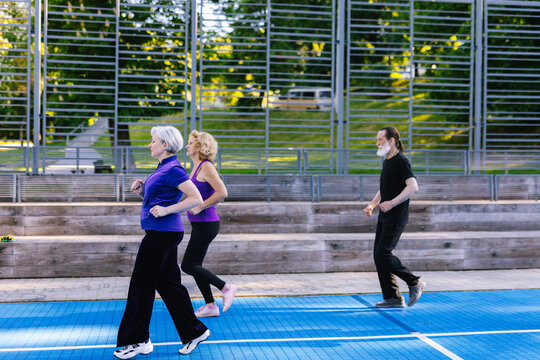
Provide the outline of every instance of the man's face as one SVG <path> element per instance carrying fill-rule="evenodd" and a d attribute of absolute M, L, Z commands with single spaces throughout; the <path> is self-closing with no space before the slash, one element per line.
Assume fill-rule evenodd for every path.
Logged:
<path fill-rule="evenodd" d="M 390 143 L 387 139 L 385 135 L 386 135 L 386 130 L 382 130 L 378 132 L 376 145 L 378 148 L 377 155 L 383 157 L 384 157 L 390 152 L 391 148 Z"/>

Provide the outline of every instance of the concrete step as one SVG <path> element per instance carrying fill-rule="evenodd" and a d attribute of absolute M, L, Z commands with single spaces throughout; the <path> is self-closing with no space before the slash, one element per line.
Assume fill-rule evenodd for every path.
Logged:
<path fill-rule="evenodd" d="M 372 256 L 374 233 L 295 233 L 253 234 L 220 234 L 212 244 L 204 265 L 218 274 L 312 273 L 355 271 L 375 271 Z M 23 278 L 88 276 L 130 276 L 142 235 L 102 235 L 44 236 L 16 236 L 14 243 L 0 243 L 0 278 Z M 467 232 L 405 232 L 395 252 L 407 266 L 416 271 L 531 268 L 540 268 L 540 231 L 471 231 Z M 182 257 L 190 234 L 187 234 L 179 249 L 179 263 Z"/>
<path fill-rule="evenodd" d="M 305 202 L 226 202 L 218 205 L 222 234 L 255 233 L 370 233 L 375 230 L 378 213 L 369 218 L 361 212 L 367 203 L 353 202 L 323 202 L 319 203 Z M 0 203 L 0 228 L 2 232 L 21 236 L 42 235 L 142 235 L 139 222 L 140 203 Z M 503 201 L 495 202 L 485 201 L 451 202 L 413 201 L 410 208 L 410 220 L 406 231 L 421 232 L 428 232 L 540 230 L 540 203 L 533 201 Z M 185 216 L 183 216 L 186 231 L 190 232 L 190 226 Z"/>

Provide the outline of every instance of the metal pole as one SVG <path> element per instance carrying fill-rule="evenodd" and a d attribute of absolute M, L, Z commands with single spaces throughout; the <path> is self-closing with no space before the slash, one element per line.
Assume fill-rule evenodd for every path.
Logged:
<path fill-rule="evenodd" d="M 40 91 L 41 77 L 41 1 L 35 1 L 35 13 L 34 15 L 35 19 L 34 42 L 34 88 L 33 135 L 32 162 L 32 174 L 39 174 L 39 145 L 40 123 L 40 103 L 41 89 Z"/>
<path fill-rule="evenodd" d="M 196 83 L 197 75 L 196 71 L 197 57 L 197 0 L 191 0 L 192 7 L 191 12 L 191 77 L 191 85 L 190 122 L 190 130 L 196 130 L 196 113 L 197 109 L 196 102 Z M 201 51 L 202 49 L 202 42 L 201 44 Z M 201 58 L 202 56 L 202 50 L 201 52 Z"/>
<path fill-rule="evenodd" d="M 476 0 L 476 4 L 475 8 L 476 12 L 475 29 L 475 47 L 476 51 L 475 60 L 475 90 L 474 117 L 475 125 L 474 135 L 475 163 L 477 167 L 480 163 L 480 154 L 482 149 L 481 142 L 482 118 L 482 106 L 483 102 L 482 100 L 483 96 L 482 89 L 482 63 L 483 59 L 482 55 L 483 51 L 482 47 L 483 43 L 482 35 L 483 23 L 483 0 Z M 473 173 L 478 173 L 480 168 L 476 168 Z"/>
<path fill-rule="evenodd" d="M 337 72 L 336 81 L 337 103 L 337 115 L 338 119 L 337 138 L 337 148 L 338 152 L 337 157 L 337 174 L 342 174 L 342 159 L 343 139 L 343 108 L 344 86 L 344 50 L 345 40 L 344 36 L 345 22 L 345 0 L 338 0 L 338 21 L 337 28 L 338 26 L 337 41 Z"/>
<path fill-rule="evenodd" d="M 28 35 L 27 40 L 27 47 L 26 56 L 27 56 L 26 93 L 26 144 L 23 149 L 24 153 L 24 165 L 27 173 L 29 173 L 30 165 L 30 152 L 28 151 L 30 148 L 30 132 L 31 128 L 30 124 L 31 114 L 31 91 L 32 87 L 31 80 L 32 75 L 31 71 L 32 67 L 32 55 L 31 57 L 32 38 L 30 35 L 32 31 L 31 27 L 32 19 L 32 7 L 31 2 L 28 2 L 27 10 L 28 14 L 27 23 L 27 28 L 26 30 Z M 21 146 L 25 143 L 21 142 Z"/>
<path fill-rule="evenodd" d="M 184 124 L 184 131 L 183 135 L 185 139 L 187 139 L 188 133 L 188 102 L 187 98 L 188 92 L 189 86 L 188 88 L 189 75 L 188 60 L 187 62 L 189 52 L 188 50 L 189 38 L 190 34 L 187 22 L 186 21 L 185 30 L 185 42 L 184 49 L 185 53 L 184 70 L 184 120 L 183 118 Z M 184 8 L 186 16 L 190 15 L 189 14 L 190 3 L 187 0 L 185 3 L 185 8 Z M 187 161 L 184 156 L 184 166 L 186 166 Z"/>
<path fill-rule="evenodd" d="M 43 27 L 44 39 L 43 69 L 43 81 L 42 104 L 42 112 L 43 116 L 42 123 L 42 153 L 43 175 L 46 171 L 46 151 L 47 119 L 47 86 L 48 82 L 47 75 L 47 69 L 48 65 L 47 61 L 48 33 L 48 0 L 44 0 L 44 7 L 43 11 L 44 15 Z"/>
<path fill-rule="evenodd" d="M 413 124 L 412 120 L 413 116 L 413 97 L 414 75 L 415 70 L 414 67 L 414 4 L 414 0 L 410 1 L 409 17 L 409 33 L 410 37 L 409 48 L 409 88 L 408 117 L 409 117 L 408 132 L 408 144 L 409 156 L 412 157 L 413 135 Z"/>
<path fill-rule="evenodd" d="M 120 168 L 120 162 L 118 156 L 122 157 L 125 155 L 122 153 L 119 154 L 118 147 L 118 98 L 119 76 L 119 47 L 120 7 L 120 0 L 116 0 L 116 14 L 115 55 L 115 86 L 114 93 L 115 91 L 114 100 L 114 149 L 113 149 L 115 169 L 115 173 L 123 172 L 123 164 Z"/>
<path fill-rule="evenodd" d="M 199 25 L 201 29 L 198 34 L 199 42 L 199 78 L 199 88 L 198 95 L 197 99 L 199 104 L 199 125 L 195 124 L 196 127 L 198 127 L 199 131 L 203 131 L 203 106 L 202 102 L 203 98 L 203 54 L 204 50 L 203 43 L 203 23 L 204 17 L 203 6 L 204 8 L 203 0 L 200 0 L 200 5 L 199 12 L 201 15 L 201 21 L 200 25 Z M 197 23 L 196 24 L 194 32 L 196 34 L 194 37 L 196 40 L 197 36 Z M 194 17 L 197 22 L 197 17 L 196 11 Z M 195 117 L 195 121 L 198 119 Z M 196 75 L 196 68 L 195 73 Z"/>
<path fill-rule="evenodd" d="M 266 60 L 266 98 L 265 121 L 265 148 L 269 148 L 269 142 L 270 132 L 269 128 L 270 124 L 269 96 L 270 88 L 270 80 L 271 74 L 270 61 L 271 39 L 271 10 L 272 12 L 271 4 L 271 0 L 267 0 L 267 4 L 266 23 Z"/>

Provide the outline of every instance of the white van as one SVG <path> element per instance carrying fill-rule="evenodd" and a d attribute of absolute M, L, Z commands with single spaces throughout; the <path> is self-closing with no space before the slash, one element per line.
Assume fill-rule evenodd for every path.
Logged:
<path fill-rule="evenodd" d="M 332 109 L 332 88 L 295 88 L 288 90 L 287 94 L 279 96 L 278 98 L 273 100 L 270 107 L 276 109 L 307 109 L 328 110 Z"/>

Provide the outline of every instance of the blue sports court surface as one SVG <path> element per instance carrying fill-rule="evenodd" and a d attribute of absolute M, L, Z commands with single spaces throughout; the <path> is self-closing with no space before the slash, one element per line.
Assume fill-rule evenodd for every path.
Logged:
<path fill-rule="evenodd" d="M 467 359 L 491 360 L 500 359 L 540 359 L 540 290 L 426 293 L 413 308 L 379 310 L 373 307 L 381 295 L 355 295 L 304 297 L 273 297 L 237 298 L 229 311 L 221 317 L 202 319 L 212 332 L 208 342 L 202 343 L 189 357 L 176 353 L 181 346 L 173 324 L 162 301 L 156 301 L 151 326 L 151 330 L 154 352 L 148 356 L 140 355 L 135 359 L 281 359 L 285 360 L 350 359 Z M 114 359 L 113 355 L 116 333 L 124 308 L 125 301 L 97 301 L 91 302 L 11 303 L 0 304 L 0 360 L 38 359 Z M 194 307 L 202 306 L 202 299 L 195 299 Z"/>

